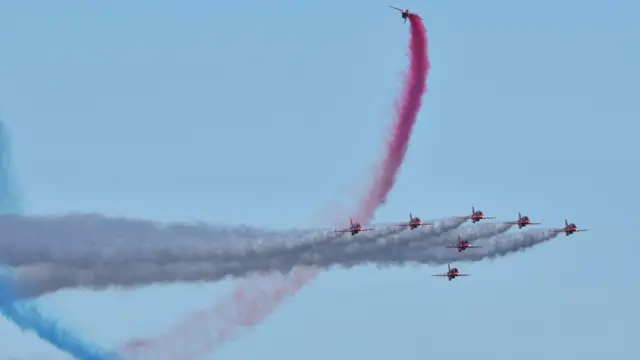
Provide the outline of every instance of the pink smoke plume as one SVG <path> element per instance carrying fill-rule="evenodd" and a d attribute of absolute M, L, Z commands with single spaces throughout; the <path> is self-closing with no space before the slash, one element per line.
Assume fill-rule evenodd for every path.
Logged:
<path fill-rule="evenodd" d="M 410 51 L 411 61 L 402 98 L 398 108 L 398 112 L 396 122 L 393 127 L 393 132 L 390 139 L 386 156 L 375 174 L 372 186 L 360 204 L 358 218 L 367 223 L 372 220 L 377 209 L 386 202 L 389 193 L 394 185 L 408 148 L 410 137 L 422 103 L 422 97 L 426 90 L 426 82 L 429 65 L 427 50 L 426 28 L 418 16 L 413 15 L 409 17 L 411 25 Z"/>
<path fill-rule="evenodd" d="M 126 344 L 119 352 L 128 359 L 166 359 L 187 360 L 203 358 L 219 345 L 238 336 L 243 329 L 249 329 L 262 321 L 276 309 L 285 299 L 294 295 L 318 275 L 320 270 L 313 268 L 295 268 L 286 277 L 276 274 L 244 281 L 230 297 L 213 308 L 193 313 L 180 324 L 161 337 L 154 339 L 133 341 Z M 429 68 L 426 28 L 419 17 L 411 15 L 409 18 L 411 26 L 410 53 L 411 60 L 402 99 L 399 105 L 396 119 L 385 156 L 376 170 L 372 186 L 360 203 L 355 218 L 364 224 L 372 220 L 377 209 L 386 202 L 387 197 L 394 184 L 408 147 L 410 138 L 422 101 L 422 97 L 426 90 L 426 81 Z"/>

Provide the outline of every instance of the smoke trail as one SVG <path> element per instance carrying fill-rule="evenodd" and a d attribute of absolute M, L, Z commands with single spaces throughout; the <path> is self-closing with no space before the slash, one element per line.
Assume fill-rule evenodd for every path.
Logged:
<path fill-rule="evenodd" d="M 43 263 L 88 267 L 108 263 L 115 266 L 144 261 L 161 264 L 187 260 L 193 261 L 206 260 L 215 261 L 220 255 L 224 256 L 256 247 L 265 248 L 278 248 L 315 242 L 336 237 L 334 231 L 309 230 L 305 232 L 301 230 L 271 231 L 245 227 L 227 227 L 185 223 L 169 224 L 126 218 L 111 218 L 96 214 L 75 214 L 59 216 L 16 216 L 0 215 L 0 227 L 3 235 L 0 239 L 0 262 L 12 266 L 21 266 Z"/>
<path fill-rule="evenodd" d="M 561 233 L 551 229 L 534 229 L 512 234 L 506 234 L 478 241 L 475 245 L 481 246 L 481 248 L 472 248 L 459 253 L 456 251 L 445 251 L 450 249 L 436 249 L 430 248 L 414 249 L 414 251 L 404 253 L 402 259 L 396 259 L 389 261 L 380 261 L 389 265 L 403 265 L 407 263 L 432 264 L 445 264 L 453 262 L 472 262 L 502 257 L 515 252 L 523 251 L 541 243 L 549 241 L 556 237 Z"/>
<path fill-rule="evenodd" d="M 466 234 L 465 238 L 471 242 L 506 232 L 513 225 L 503 224 L 484 224 L 479 226 L 468 227 L 438 235 L 435 231 L 428 232 L 422 231 L 409 238 L 391 234 L 391 230 L 384 235 L 349 241 L 337 241 L 318 247 L 283 248 L 279 253 L 274 251 L 262 252 L 252 251 L 241 256 L 232 256 L 221 262 L 204 261 L 198 262 L 187 260 L 169 265 L 158 265 L 154 263 L 138 263 L 125 266 L 97 266 L 92 269 L 46 265 L 18 268 L 16 277 L 29 297 L 68 288 L 80 287 L 100 289 L 112 286 L 125 287 L 141 286 L 156 283 L 216 281 L 229 276 L 242 277 L 259 271 L 287 273 L 297 266 L 302 265 L 326 268 L 337 266 L 348 267 L 374 262 L 387 263 L 406 259 L 408 253 L 425 251 L 429 254 L 437 253 L 445 248 L 444 244 L 454 244 L 458 234 Z"/>
<path fill-rule="evenodd" d="M 410 16 L 411 29 L 410 48 L 411 61 L 403 96 L 399 105 L 396 124 L 394 126 L 392 136 L 388 145 L 387 155 L 374 177 L 374 182 L 362 201 L 358 217 L 360 219 L 373 219 L 377 209 L 386 202 L 387 197 L 395 182 L 406 153 L 413 128 L 422 103 L 422 97 L 426 90 L 426 82 L 429 65 L 427 50 L 426 28 L 418 16 Z"/>
<path fill-rule="evenodd" d="M 435 222 L 434 226 L 410 231 L 400 227 L 388 227 L 374 232 L 362 233 L 355 237 L 339 237 L 322 233 L 308 236 L 306 242 L 282 241 L 273 243 L 248 242 L 249 246 L 236 246 L 227 241 L 222 241 L 226 249 L 216 242 L 208 243 L 209 235 L 203 231 L 205 243 L 199 241 L 196 248 L 177 246 L 184 244 L 178 238 L 168 244 L 159 241 L 156 247 L 136 247 L 134 243 L 126 243 L 119 251 L 114 250 L 114 242 L 105 237 L 103 246 L 91 252 L 77 251 L 76 247 L 67 247 L 61 253 L 43 252 L 30 246 L 22 248 L 21 257 L 30 257 L 30 262 L 21 264 L 17 276 L 21 279 L 37 278 L 48 284 L 31 292 L 26 290 L 25 294 L 34 295 L 44 291 L 53 291 L 67 287 L 84 286 L 98 288 L 113 286 L 139 286 L 160 282 L 215 281 L 225 277 L 242 277 L 254 272 L 287 272 L 300 263 L 303 257 L 321 257 L 329 264 L 341 260 L 325 260 L 343 258 L 345 252 L 360 255 L 382 249 L 390 253 L 400 251 L 413 246 L 442 246 L 446 244 L 454 245 L 458 236 L 470 241 L 495 235 L 507 231 L 512 225 L 501 223 L 487 223 L 458 229 L 452 232 L 446 232 L 460 226 L 464 221 L 453 218 Z M 79 216 L 69 222 L 67 217 L 61 217 L 57 220 L 66 225 L 63 234 L 82 234 L 74 229 L 91 229 L 83 220 L 87 217 Z M 117 238 L 126 237 L 128 227 L 119 225 L 118 221 L 98 216 L 89 217 L 90 224 L 110 223 L 123 230 L 106 232 Z M 26 223 L 30 226 L 7 233 L 28 233 L 28 229 L 40 229 L 38 218 Z M 32 237 L 27 237 L 18 243 L 27 244 Z M 236 234 L 230 233 L 232 238 L 247 240 Z M 166 238 L 163 234 L 154 232 L 161 240 Z M 17 251 L 13 251 L 13 259 L 15 263 Z M 288 236 L 288 232 L 281 232 L 282 237 Z M 52 269 L 51 265 L 61 265 L 56 269 Z M 176 225 L 166 225 L 167 229 Z M 14 229 L 5 227 L 5 231 Z M 134 222 L 126 219 L 125 223 Z M 126 256 L 126 262 L 121 261 Z"/>
<path fill-rule="evenodd" d="M 446 219 L 426 228 L 406 231 L 406 227 L 390 226 L 362 233 L 355 237 L 332 231 L 307 230 L 306 234 L 302 230 L 266 231 L 214 227 L 201 224 L 196 225 L 182 224 L 165 224 L 133 219 L 111 218 L 100 215 L 66 215 L 45 217 L 0 216 L 0 225 L 3 235 L 0 239 L 0 263 L 18 267 L 40 264 L 58 265 L 78 268 L 111 267 L 123 267 L 140 263 L 152 263 L 157 266 L 179 262 L 193 262 L 204 261 L 220 263 L 231 261 L 247 262 L 242 258 L 252 257 L 258 253 L 265 257 L 280 256 L 287 252 L 303 252 L 312 247 L 317 249 L 344 244 L 361 243 L 365 246 L 378 238 L 385 237 L 400 242 L 439 233 L 444 229 L 452 229 L 461 225 L 465 220 Z"/>
<path fill-rule="evenodd" d="M 24 330 L 32 330 L 42 339 L 50 343 L 62 351 L 72 356 L 77 359 L 86 360 L 97 360 L 120 359 L 114 354 L 110 354 L 97 348 L 96 346 L 81 339 L 68 330 L 60 326 L 57 321 L 45 316 L 33 305 L 21 300 L 16 294 L 17 285 L 13 284 L 13 280 L 3 275 L 0 279 L 0 309 L 5 317 L 13 322 Z"/>
<path fill-rule="evenodd" d="M 200 312 L 189 318 L 162 337 L 162 349 L 158 345 L 158 341 L 135 341 L 122 349 L 131 354 L 144 355 L 144 348 L 150 348 L 154 354 L 148 356 L 157 360 L 159 357 L 185 360 L 203 357 L 222 342 L 235 337 L 242 328 L 253 326 L 267 317 L 284 299 L 293 295 L 318 275 L 318 269 L 293 269 L 293 271 L 285 281 L 269 289 L 260 289 L 258 282 L 250 281 L 241 284 L 232 296 L 212 310 Z M 356 218 L 365 224 L 371 221 L 377 208 L 386 201 L 387 196 L 393 185 L 407 149 L 411 131 L 421 105 L 421 98 L 426 89 L 426 80 L 429 67 L 427 48 L 426 28 L 419 17 L 410 15 L 411 33 L 410 45 L 411 61 L 402 103 L 399 108 L 395 130 L 390 141 L 387 154 L 377 172 L 374 183 L 360 205 Z M 235 314 L 229 321 L 221 321 L 226 318 L 222 314 Z M 216 329 L 209 328 L 213 323 L 222 324 Z M 190 334 L 194 331 L 194 336 L 188 337 L 185 332 Z M 171 356 L 172 350 L 178 352 Z M 203 337 L 205 333 L 209 338 Z"/>
<path fill-rule="evenodd" d="M 78 338 L 51 319 L 44 317 L 34 305 L 25 302 L 16 297 L 16 287 L 12 279 L 5 274 L 6 270 L 0 269 L 0 311 L 4 317 L 11 321 L 24 330 L 30 330 L 34 332 L 41 338 L 59 349 L 79 359 L 91 360 L 96 359 L 116 359 L 116 357 L 102 352 L 93 346 Z M 3 122 L 0 121 L 0 212 L 5 213 L 22 213 L 22 199 L 15 185 L 12 172 L 11 155 L 9 137 Z"/>
<path fill-rule="evenodd" d="M 376 231 L 362 233 L 355 237 L 348 236 L 336 237 L 319 237 L 316 243 L 299 243 L 291 245 L 284 241 L 278 249 L 265 245 L 246 248 L 231 247 L 230 251 L 219 253 L 217 248 L 209 249 L 204 246 L 192 251 L 169 254 L 170 262 L 161 256 L 149 256 L 149 251 L 138 255 L 132 254 L 131 261 L 125 264 L 119 261 L 109 262 L 118 258 L 105 258 L 102 253 L 90 254 L 80 262 L 72 255 L 64 260 L 58 257 L 57 262 L 47 264 L 43 261 L 34 261 L 33 265 L 18 267 L 17 279 L 41 278 L 54 287 L 57 282 L 60 288 L 73 285 L 72 278 L 76 279 L 77 286 L 93 286 L 98 288 L 109 286 L 137 286 L 160 282 L 189 281 L 214 281 L 229 276 L 241 277 L 257 271 L 271 272 L 278 271 L 285 273 L 291 270 L 301 258 L 311 253 L 318 253 L 328 255 L 341 253 L 346 249 L 351 252 L 355 245 L 361 252 L 373 250 L 377 247 L 399 245 L 407 241 L 416 241 L 421 237 L 427 241 L 432 238 L 436 241 L 442 241 L 438 235 L 458 227 L 464 221 L 453 219 L 446 219 L 423 231 L 415 230 L 410 233 L 403 227 L 389 227 Z M 482 237 L 497 233 L 494 225 L 486 224 L 487 231 L 481 225 L 461 233 Z M 152 257 L 153 261 L 143 261 Z M 83 266 L 77 267 L 78 262 Z M 96 277 L 104 278 L 99 281 Z M 67 250 L 72 253 L 72 249 Z"/>
<path fill-rule="evenodd" d="M 12 156 L 11 147 L 8 131 L 6 129 L 4 123 L 0 120 L 0 214 L 13 214 L 22 213 L 22 208 L 23 200 L 17 187 L 13 172 Z"/>

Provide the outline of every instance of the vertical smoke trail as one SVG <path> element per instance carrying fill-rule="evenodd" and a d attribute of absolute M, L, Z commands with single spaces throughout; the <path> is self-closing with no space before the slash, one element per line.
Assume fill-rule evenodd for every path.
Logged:
<path fill-rule="evenodd" d="M 294 295 L 318 275 L 319 269 L 302 268 L 293 270 L 285 280 L 278 285 L 264 288 L 263 280 L 252 280 L 244 282 L 231 297 L 214 308 L 194 313 L 182 323 L 167 334 L 157 339 L 133 341 L 125 345 L 121 351 L 129 358 L 168 359 L 188 360 L 201 358 L 213 350 L 216 346 L 237 336 L 242 329 L 252 327 L 262 321 L 280 305 L 283 300 Z M 408 147 L 410 136 L 422 102 L 422 96 L 426 90 L 426 81 L 429 65 L 427 50 L 428 46 L 425 27 L 420 18 L 416 16 L 410 16 L 411 32 L 410 47 L 411 63 L 397 117 L 385 157 L 374 175 L 374 182 L 362 201 L 355 218 L 364 224 L 370 222 L 379 206 L 385 203 L 388 195 L 393 186 Z"/>
<path fill-rule="evenodd" d="M 69 331 L 62 327 L 54 320 L 46 317 L 33 305 L 21 300 L 15 296 L 16 287 L 7 271 L 0 270 L 0 311 L 4 317 L 11 321 L 24 330 L 30 330 L 34 332 L 42 339 L 78 359 L 91 360 L 118 359 L 113 355 L 109 355 L 99 350 L 92 345 L 82 340 Z M 22 213 L 21 197 L 14 183 L 12 168 L 9 137 L 4 125 L 0 120 L 0 213 L 9 214 Z"/>
<path fill-rule="evenodd" d="M 11 149 L 11 146 L 8 133 L 2 121 L 0 121 L 0 214 L 19 214 L 23 212 L 23 200 L 18 189 L 17 188 L 12 169 L 13 169 Z"/>
<path fill-rule="evenodd" d="M 394 185 L 408 147 L 411 134 L 417 118 L 422 102 L 422 97 L 426 90 L 426 84 L 427 74 L 430 66 L 427 53 L 428 47 L 425 27 L 420 18 L 416 16 L 409 16 L 411 33 L 409 46 L 411 60 L 403 95 L 398 108 L 397 117 L 388 146 L 387 155 L 374 177 L 374 182 L 362 201 L 359 213 L 357 218 L 368 222 L 373 219 L 377 209 L 386 202 L 389 193 Z"/>

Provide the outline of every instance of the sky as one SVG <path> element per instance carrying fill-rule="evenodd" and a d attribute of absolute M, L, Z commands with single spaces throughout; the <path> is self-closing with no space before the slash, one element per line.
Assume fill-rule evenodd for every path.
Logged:
<path fill-rule="evenodd" d="M 634 342 L 639 316 L 640 291 L 634 273 L 638 255 L 633 246 L 640 176 L 637 167 L 640 64 L 638 3 L 629 1 L 416 1 L 392 4 L 376 0 L 305 2 L 288 0 L 231 2 L 119 1 L 31 1 L 0 2 L 0 117 L 11 132 L 16 175 L 30 213 L 96 212 L 167 221 L 200 220 L 228 224 L 246 223 L 273 228 L 328 226 L 343 207 L 348 209 L 368 185 L 372 166 L 382 153 L 407 62 L 408 25 L 387 6 L 407 7 L 419 13 L 427 24 L 431 67 L 425 99 L 400 178 L 376 221 L 405 221 L 409 212 L 424 219 L 467 214 L 473 206 L 504 220 L 514 220 L 519 211 L 549 227 L 563 226 L 565 218 L 593 231 L 555 239 L 531 250 L 493 261 L 456 265 L 474 276 L 449 282 L 429 275 L 445 270 L 441 267 L 412 267 L 378 270 L 373 266 L 327 271 L 261 324 L 207 359 L 381 359 L 470 358 L 497 360 L 555 358 L 593 360 L 606 356 L 635 360 L 640 353 Z M 210 305 L 233 289 L 231 281 L 217 284 L 154 286 L 132 291 L 66 291 L 41 298 L 38 303 L 89 338 L 111 349 L 134 337 L 158 335 L 191 311 Z M 1 358 L 60 360 L 69 359 L 32 335 L 0 320 L 0 338 L 13 346 L 0 346 Z"/>

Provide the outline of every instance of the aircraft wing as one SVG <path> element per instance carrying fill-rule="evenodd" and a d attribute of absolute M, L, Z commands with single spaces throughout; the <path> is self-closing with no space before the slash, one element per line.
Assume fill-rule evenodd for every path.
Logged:
<path fill-rule="evenodd" d="M 481 248 L 481 246 L 467 246 L 467 248 Z"/>
<path fill-rule="evenodd" d="M 445 277 L 447 277 L 450 275 L 446 274 L 435 274 L 431 276 Z"/>
<path fill-rule="evenodd" d="M 411 223 L 407 222 L 403 223 L 392 224 L 394 225 L 392 226 L 401 226 L 408 227 L 412 225 Z M 420 224 L 413 224 L 413 226 L 424 226 L 433 225 L 433 223 L 428 222 L 424 222 Z"/>
<path fill-rule="evenodd" d="M 373 228 L 366 228 L 364 229 L 359 230 L 361 231 L 371 231 L 376 229 Z"/>
<path fill-rule="evenodd" d="M 389 6 L 393 9 L 395 9 L 401 12 L 405 10 L 392 6 Z"/>
<path fill-rule="evenodd" d="M 564 228 L 557 228 L 550 231 L 554 232 L 558 232 L 560 233 L 565 232 L 568 230 Z M 576 230 L 571 230 L 574 232 L 579 232 L 588 231 L 588 229 L 580 229 Z"/>
<path fill-rule="evenodd" d="M 470 274 L 457 274 L 459 275 L 455 275 L 458 276 L 470 276 Z"/>
<path fill-rule="evenodd" d="M 506 224 L 517 225 L 521 222 L 517 221 L 508 221 L 503 223 L 505 223 Z M 541 225 L 541 223 L 540 223 L 529 222 L 524 225 Z M 491 218 L 485 218 L 488 219 L 493 219 Z"/>
<path fill-rule="evenodd" d="M 456 219 L 467 220 L 473 219 L 472 218 L 472 216 L 459 216 L 461 217 L 456 217 Z"/>
<path fill-rule="evenodd" d="M 487 216 L 483 217 L 484 220 L 491 219 L 496 219 L 496 217 L 485 217 Z"/>

